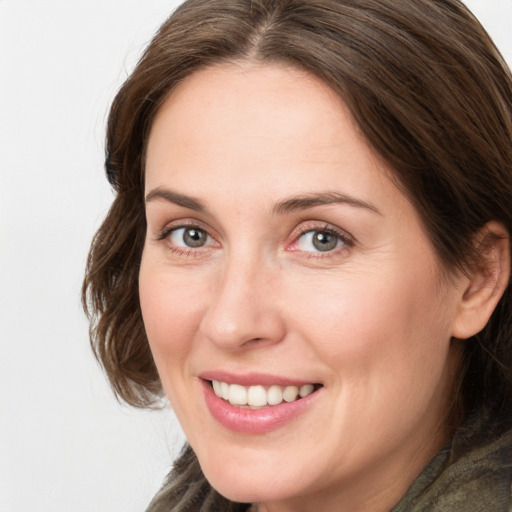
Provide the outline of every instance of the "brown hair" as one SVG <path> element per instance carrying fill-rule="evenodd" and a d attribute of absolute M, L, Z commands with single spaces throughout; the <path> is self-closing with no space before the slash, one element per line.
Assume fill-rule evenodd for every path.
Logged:
<path fill-rule="evenodd" d="M 502 57 L 481 25 L 459 0 L 188 0 L 164 23 L 113 102 L 108 124 L 106 169 L 109 180 L 117 194 L 109 214 L 92 242 L 83 289 L 83 304 L 91 319 L 91 341 L 118 397 L 135 406 L 149 406 L 162 390 L 144 331 L 138 297 L 138 272 L 145 234 L 143 183 L 145 151 L 150 129 L 156 112 L 178 83 L 197 70 L 213 64 L 243 60 L 288 63 L 308 71 L 328 83 L 345 101 L 367 141 L 392 168 L 396 181 L 417 208 L 443 267 L 450 271 L 466 269 L 479 258 L 473 235 L 490 220 L 500 221 L 512 234 L 512 77 Z M 466 413 L 485 410 L 509 421 L 512 398 L 512 291 L 509 285 L 485 329 L 465 343 L 465 362 L 460 391 Z"/>

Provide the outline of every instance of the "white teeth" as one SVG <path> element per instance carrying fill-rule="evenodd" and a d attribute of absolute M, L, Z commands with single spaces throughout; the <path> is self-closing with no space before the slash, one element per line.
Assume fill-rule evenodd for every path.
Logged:
<path fill-rule="evenodd" d="M 267 405 L 267 393 L 262 386 L 251 386 L 248 390 L 247 397 L 247 401 L 248 405 L 253 406 L 263 406 Z"/>
<path fill-rule="evenodd" d="M 267 403 L 270 405 L 276 405 L 280 404 L 283 400 L 283 392 L 280 386 L 274 385 L 268 389 L 267 394 Z"/>
<path fill-rule="evenodd" d="M 240 385 L 235 384 L 231 384 L 229 387 L 229 402 L 233 405 L 247 405 L 247 392 L 246 388 Z"/>
<path fill-rule="evenodd" d="M 212 381 L 213 388 L 216 395 L 220 397 L 221 395 L 222 397 L 222 392 L 221 390 L 222 386 L 220 382 L 218 381 Z"/>
<path fill-rule="evenodd" d="M 238 384 L 230 384 L 223 382 L 214 380 L 212 383 L 213 389 L 216 395 L 221 398 L 228 401 L 233 405 L 241 406 L 262 407 L 269 405 L 278 405 L 284 401 L 289 402 L 293 402 L 299 398 L 303 398 L 314 392 L 315 388 L 313 384 L 307 384 L 300 387 L 294 386 L 284 386 L 272 385 L 267 390 L 264 386 L 258 385 L 246 387 Z"/>
<path fill-rule="evenodd" d="M 223 382 L 220 383 L 221 390 L 220 397 L 224 399 L 225 400 L 229 400 L 229 386 L 227 383 Z"/>
<path fill-rule="evenodd" d="M 283 397 L 284 401 L 289 402 L 294 402 L 297 397 L 299 393 L 299 390 L 297 386 L 287 386 L 284 391 L 283 393 Z"/>
<path fill-rule="evenodd" d="M 302 386 L 299 391 L 300 396 L 303 398 L 311 394 L 314 390 L 314 385 L 310 384 L 308 384 Z"/>

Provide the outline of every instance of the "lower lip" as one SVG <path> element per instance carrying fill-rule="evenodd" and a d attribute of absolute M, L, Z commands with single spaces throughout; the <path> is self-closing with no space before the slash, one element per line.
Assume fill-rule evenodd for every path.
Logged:
<path fill-rule="evenodd" d="M 214 419 L 218 421 L 221 425 L 230 430 L 236 432 L 250 434 L 261 434 L 279 429 L 293 419 L 308 409 L 316 399 L 321 392 L 322 388 L 304 398 L 288 403 L 283 401 L 280 405 L 270 406 L 259 409 L 252 409 L 233 406 L 227 401 L 220 398 L 215 394 L 209 382 L 203 380 L 202 382 L 207 406 Z"/>

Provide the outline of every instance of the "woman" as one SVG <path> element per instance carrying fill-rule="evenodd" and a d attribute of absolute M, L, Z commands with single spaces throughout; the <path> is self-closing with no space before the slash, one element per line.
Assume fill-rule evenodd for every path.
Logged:
<path fill-rule="evenodd" d="M 92 244 L 84 290 L 84 303 L 92 318 L 92 343 L 118 397 L 135 406 L 149 406 L 164 390 L 190 442 L 148 510 L 367 511 L 511 511 L 512 455 L 512 312 L 509 282 L 512 185 L 512 80 L 502 58 L 478 22 L 458 0 L 188 0 L 164 24 L 113 102 L 107 134 L 107 174 L 118 196 Z"/>

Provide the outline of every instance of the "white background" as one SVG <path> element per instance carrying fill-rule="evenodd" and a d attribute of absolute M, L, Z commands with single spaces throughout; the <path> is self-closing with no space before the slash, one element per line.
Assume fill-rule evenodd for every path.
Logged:
<path fill-rule="evenodd" d="M 0 0 L 0 401 L 0 512 L 142 512 L 167 472 L 173 457 L 179 452 L 183 439 L 171 411 L 136 411 L 117 404 L 89 350 L 86 323 L 78 299 L 89 242 L 106 211 L 113 196 L 103 174 L 103 132 L 108 104 L 158 26 L 176 6 L 178 0 Z M 512 64 L 512 0 L 473 0 L 467 2 L 484 23 L 508 61 Z"/>

